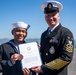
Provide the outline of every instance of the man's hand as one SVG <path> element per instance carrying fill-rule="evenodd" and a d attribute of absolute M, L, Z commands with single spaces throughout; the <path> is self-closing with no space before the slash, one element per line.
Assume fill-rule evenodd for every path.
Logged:
<path fill-rule="evenodd" d="M 42 72 L 41 67 L 42 66 L 35 66 L 37 67 L 32 67 L 32 71 L 33 71 L 37 73 L 38 73 Z"/>
<path fill-rule="evenodd" d="M 31 73 L 29 69 L 25 68 L 23 70 L 24 75 L 30 75 L 30 73 Z"/>
<path fill-rule="evenodd" d="M 14 54 L 11 56 L 11 60 L 12 64 L 15 64 L 17 60 L 22 60 L 23 56 L 20 54 Z"/>

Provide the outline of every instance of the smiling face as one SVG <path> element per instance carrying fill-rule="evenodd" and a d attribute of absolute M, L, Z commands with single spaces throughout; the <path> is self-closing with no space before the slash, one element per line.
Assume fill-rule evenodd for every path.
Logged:
<path fill-rule="evenodd" d="M 25 28 L 16 28 L 12 30 L 12 34 L 14 37 L 14 41 L 16 44 L 20 44 L 23 43 L 24 40 L 27 35 L 27 32 Z"/>
<path fill-rule="evenodd" d="M 47 13 L 49 14 L 45 14 L 45 19 L 50 28 L 53 28 L 59 21 L 60 17 L 59 13 Z"/>

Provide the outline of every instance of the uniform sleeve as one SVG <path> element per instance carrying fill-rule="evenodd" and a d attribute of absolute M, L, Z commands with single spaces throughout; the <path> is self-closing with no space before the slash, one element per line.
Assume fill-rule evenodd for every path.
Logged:
<path fill-rule="evenodd" d="M 0 64 L 3 71 L 6 70 L 10 69 L 11 67 L 8 63 L 9 60 L 5 59 L 7 60 L 4 59 L 5 57 L 4 49 L 2 45 L 0 47 Z"/>
<path fill-rule="evenodd" d="M 72 60 L 74 48 L 74 39 L 72 33 L 68 31 L 69 32 L 67 32 L 62 36 L 60 44 L 61 48 L 60 46 L 60 53 L 59 57 L 55 59 L 52 61 L 51 61 L 48 63 L 44 65 L 42 65 L 43 74 L 44 73 L 46 73 L 47 75 L 48 72 L 52 74 L 56 72 L 60 72 L 58 71 L 64 68 L 69 64 L 70 64 L 70 63 Z"/>

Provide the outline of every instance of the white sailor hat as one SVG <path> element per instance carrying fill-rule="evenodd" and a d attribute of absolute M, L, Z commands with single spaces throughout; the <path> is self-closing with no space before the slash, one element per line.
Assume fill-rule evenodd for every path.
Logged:
<path fill-rule="evenodd" d="M 57 1 L 53 1 L 49 0 L 49 1 L 43 3 L 41 7 L 42 11 L 44 11 L 45 14 L 55 12 L 60 12 L 61 11 L 63 7 L 61 3 Z"/>
<path fill-rule="evenodd" d="M 23 22 L 18 22 L 16 23 L 12 23 L 12 27 L 15 28 L 25 28 L 26 30 L 31 26 Z"/>

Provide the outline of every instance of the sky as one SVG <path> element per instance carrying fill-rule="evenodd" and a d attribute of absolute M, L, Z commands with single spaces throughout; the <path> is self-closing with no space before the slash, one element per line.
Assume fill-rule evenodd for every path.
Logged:
<path fill-rule="evenodd" d="M 30 25 L 31 26 L 28 30 L 28 33 L 27 38 L 39 38 L 41 37 L 41 33 L 46 30 L 48 26 L 46 22 L 45 21 L 44 14 L 42 10 L 41 9 L 42 2 L 43 4 L 45 1 L 49 1 L 47 0 L 0 0 L 0 39 L 5 38 L 12 39 L 13 37 L 11 33 L 12 27 L 11 25 L 12 23 L 22 21 Z M 59 22 L 65 27 L 69 28 L 72 32 L 74 36 L 74 39 L 76 39 L 76 0 L 56 0 L 62 3 L 63 7 L 62 11 L 60 13 L 60 17 L 61 15 Z"/>

